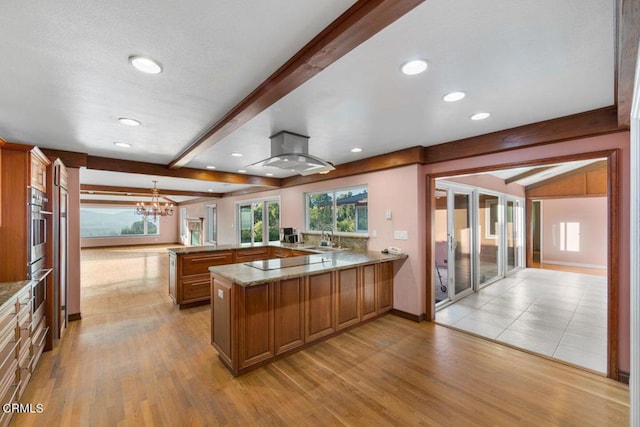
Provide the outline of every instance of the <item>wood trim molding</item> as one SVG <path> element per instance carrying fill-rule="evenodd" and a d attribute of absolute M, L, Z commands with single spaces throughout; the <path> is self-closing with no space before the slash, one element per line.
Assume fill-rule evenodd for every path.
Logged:
<path fill-rule="evenodd" d="M 537 145 L 547 144 L 617 132 L 621 130 L 618 126 L 617 111 L 616 106 L 604 108 L 509 129 L 441 144 L 425 147 L 424 162 L 428 164 L 489 154 Z"/>
<path fill-rule="evenodd" d="M 615 95 L 617 103 L 618 113 L 618 126 L 629 129 L 630 125 L 630 121 L 634 84 L 636 63 L 638 56 L 638 44 L 640 37 L 640 0 L 617 0 L 618 17 L 617 24 L 617 46 Z"/>
<path fill-rule="evenodd" d="M 157 164 L 125 160 L 92 156 L 87 156 L 87 168 L 90 169 L 141 174 L 194 179 L 207 181 L 224 182 L 236 184 L 245 184 L 268 187 L 279 187 L 281 180 L 277 178 L 272 178 L 226 172 L 187 168 L 172 170 L 163 165 Z"/>
<path fill-rule="evenodd" d="M 390 311 L 391 314 L 419 323 L 425 320 L 425 315 L 423 314 L 417 315 L 396 309 L 395 308 Z"/>
<path fill-rule="evenodd" d="M 68 315 L 68 320 L 71 321 L 77 321 L 82 319 L 81 314 L 82 313 L 73 313 Z"/>
<path fill-rule="evenodd" d="M 176 203 L 175 202 L 176 206 L 184 206 L 193 204 L 204 203 L 208 202 L 211 203 L 215 203 L 216 198 L 208 197 L 201 197 L 203 198 L 194 199 Z M 216 196 L 219 198 L 223 196 L 223 194 L 218 195 L 220 196 Z"/>
<path fill-rule="evenodd" d="M 424 162 L 423 153 L 425 147 L 417 146 L 360 160 L 338 165 L 335 170 L 323 175 L 319 174 L 304 176 L 295 176 L 282 179 L 282 187 L 288 187 L 344 177 L 373 172 L 416 164 L 420 164 Z"/>
<path fill-rule="evenodd" d="M 608 199 L 608 255 L 609 265 L 607 266 L 608 288 L 608 369 L 607 376 L 615 380 L 618 380 L 619 367 L 618 363 L 619 331 L 619 312 L 618 308 L 619 290 L 619 252 L 620 232 L 619 219 L 620 191 L 619 150 L 613 150 L 608 156 L 608 177 L 607 181 Z"/>
<path fill-rule="evenodd" d="M 552 168 L 552 166 L 546 166 L 542 167 L 538 167 L 506 179 L 504 181 L 505 184 L 509 184 L 529 177 L 543 172 Z"/>
<path fill-rule="evenodd" d="M 80 186 L 81 192 L 92 192 L 113 195 L 125 195 L 129 193 L 133 196 L 151 196 L 151 188 L 125 187 L 98 185 L 93 185 L 83 184 Z M 183 196 L 209 198 L 220 198 L 223 194 L 217 193 L 191 191 L 164 189 L 158 189 L 159 195 L 170 196 Z"/>
<path fill-rule="evenodd" d="M 215 144 L 336 61 L 423 2 L 425 0 L 407 0 L 403 1 L 391 0 L 359 0 L 334 21 L 263 82 L 251 93 L 193 142 L 167 166 L 172 169 L 182 168 L 198 155 Z"/>

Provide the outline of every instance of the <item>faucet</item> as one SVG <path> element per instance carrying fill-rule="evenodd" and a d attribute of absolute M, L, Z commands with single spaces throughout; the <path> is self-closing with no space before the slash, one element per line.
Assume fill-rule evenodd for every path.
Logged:
<path fill-rule="evenodd" d="M 332 246 L 333 244 L 334 236 L 334 232 L 333 227 L 329 225 L 326 225 L 322 227 L 321 234 L 321 245 L 323 245 L 323 242 L 330 242 L 332 243 L 327 243 L 327 246 Z M 327 233 L 330 232 L 330 235 Z"/>

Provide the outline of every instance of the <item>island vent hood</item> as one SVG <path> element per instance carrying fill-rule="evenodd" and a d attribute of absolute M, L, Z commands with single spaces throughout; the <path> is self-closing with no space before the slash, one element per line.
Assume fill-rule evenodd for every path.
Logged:
<path fill-rule="evenodd" d="M 317 173 L 325 173 L 335 169 L 332 164 L 317 157 L 308 154 L 308 143 L 309 137 L 285 131 L 282 131 L 270 137 L 271 143 L 271 157 L 249 166 L 260 166 L 277 168 L 283 170 L 295 172 L 304 175 L 309 175 Z"/>

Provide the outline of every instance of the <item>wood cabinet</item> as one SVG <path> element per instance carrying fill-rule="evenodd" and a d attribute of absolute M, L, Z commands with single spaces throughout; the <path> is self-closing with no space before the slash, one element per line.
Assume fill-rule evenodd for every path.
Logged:
<path fill-rule="evenodd" d="M 325 338 L 332 336 L 364 322 L 386 314 L 393 307 L 393 261 L 384 261 L 376 264 L 369 264 L 293 278 L 287 278 L 268 283 L 251 286 L 241 286 L 215 273 L 211 274 L 212 311 L 211 322 L 212 344 L 217 350 L 222 363 L 236 376 Z"/>
<path fill-rule="evenodd" d="M 274 338 L 275 342 L 274 349 L 276 355 L 286 352 L 304 344 L 305 340 L 305 314 L 304 316 L 305 281 L 301 278 L 293 278 L 291 279 L 281 280 L 274 290 Z"/>
<path fill-rule="evenodd" d="M 246 262 L 303 255 L 309 255 L 306 251 L 295 251 L 288 248 L 274 246 L 206 251 L 185 254 L 169 251 L 169 295 L 180 308 L 196 303 L 205 303 L 211 300 L 210 277 L 208 267 L 212 266 Z"/>
<path fill-rule="evenodd" d="M 228 251 L 200 252 L 185 254 L 177 254 L 173 252 L 169 252 L 169 293 L 174 302 L 182 308 L 187 304 L 191 304 L 201 302 L 208 302 L 210 299 L 210 277 L 208 268 L 211 266 L 230 264 L 234 261 L 234 252 L 230 250 Z"/>
<path fill-rule="evenodd" d="M 336 271 L 336 305 L 335 314 L 336 328 L 340 330 L 359 323 L 361 319 L 361 294 L 362 284 L 359 276 L 362 269 L 354 268 Z"/>
<path fill-rule="evenodd" d="M 38 363 L 44 344 L 44 337 L 47 332 L 40 327 L 47 324 L 41 314 L 36 323 L 36 315 L 33 311 L 33 304 L 34 298 L 32 292 L 33 282 L 29 281 L 13 282 L 10 286 L 16 288 L 16 293 L 5 302 L 0 310 L 0 404 L 4 405 L 19 402 Z M 10 421 L 12 413 L 3 411 L 0 415 L 0 426 L 6 426 Z"/>
<path fill-rule="evenodd" d="M 240 249 L 235 249 L 235 263 L 241 263 L 267 259 L 271 258 L 271 248 L 267 246 L 263 247 Z"/>
<path fill-rule="evenodd" d="M 305 342 L 309 342 L 333 333 L 336 329 L 334 316 L 335 308 L 333 271 L 325 273 L 307 276 L 305 290 L 306 294 L 305 303 Z"/>
<path fill-rule="evenodd" d="M 48 160 L 37 147 L 7 143 L 1 148 L 2 154 L 0 161 L 0 180 L 2 201 L 0 204 L 2 223 L 0 230 L 0 282 L 18 281 L 28 279 L 29 250 L 28 246 L 29 212 L 28 188 L 35 183 L 39 189 L 45 188 L 46 183 L 41 181 L 42 177 L 46 178 L 46 168 Z"/>

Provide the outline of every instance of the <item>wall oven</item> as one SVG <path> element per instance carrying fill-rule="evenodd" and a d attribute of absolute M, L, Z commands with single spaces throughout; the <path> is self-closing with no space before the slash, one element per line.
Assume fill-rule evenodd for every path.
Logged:
<path fill-rule="evenodd" d="M 30 218 L 29 231 L 29 257 L 30 271 L 35 269 L 31 265 L 44 258 L 47 235 L 47 224 L 52 213 L 46 210 L 47 198 L 45 194 L 39 190 L 32 188 L 30 190 L 29 214 Z"/>

